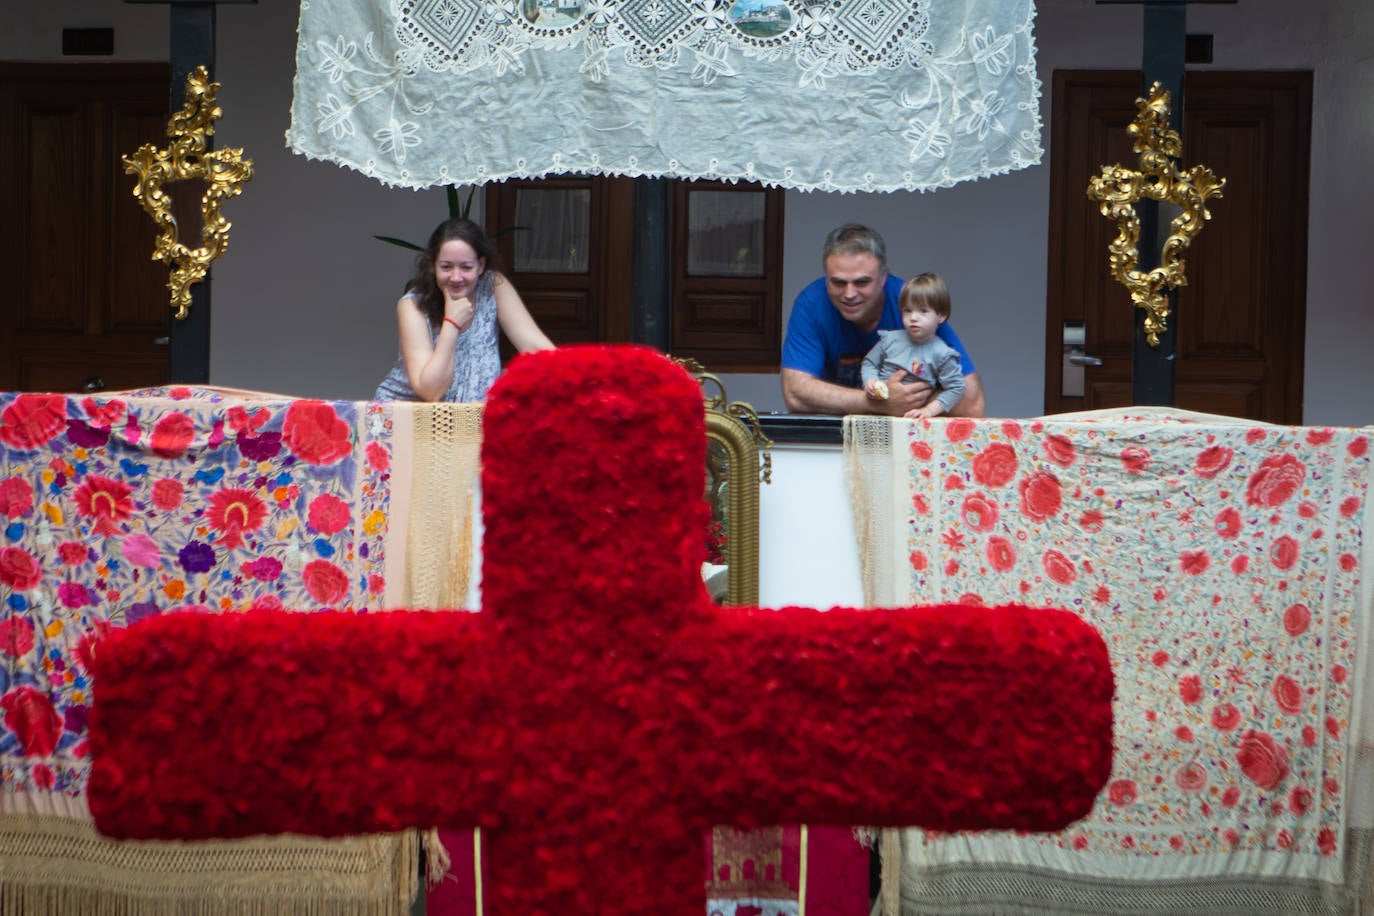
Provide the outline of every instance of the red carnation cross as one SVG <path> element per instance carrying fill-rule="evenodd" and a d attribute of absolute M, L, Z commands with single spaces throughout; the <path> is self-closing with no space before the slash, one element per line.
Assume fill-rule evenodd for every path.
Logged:
<path fill-rule="evenodd" d="M 436 825 L 485 828 L 487 908 L 494 914 L 702 914 L 704 905 L 702 834 L 712 824 L 820 823 L 924 826 L 936 829 L 1059 829 L 1088 812 L 1110 772 L 1112 678 L 1106 646 L 1093 628 L 1064 610 L 930 606 L 887 611 L 723 608 L 710 604 L 701 581 L 705 439 L 699 388 L 687 374 L 649 350 L 632 347 L 582 347 L 520 357 L 496 385 L 487 404 L 483 450 L 484 612 L 173 614 L 111 634 L 97 651 L 90 805 L 100 831 L 124 838 L 202 838 L 285 832 L 337 835 Z"/>

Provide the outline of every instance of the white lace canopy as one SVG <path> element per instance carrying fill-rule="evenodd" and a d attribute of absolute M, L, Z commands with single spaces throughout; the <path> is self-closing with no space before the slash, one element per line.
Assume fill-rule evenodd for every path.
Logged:
<path fill-rule="evenodd" d="M 571 172 L 758 181 L 773 186 L 826 191 L 926 190 L 1034 165 L 1042 158 L 1031 0 L 327 0 L 302 0 L 289 147 L 299 153 L 354 168 L 387 184 L 415 188 Z"/>

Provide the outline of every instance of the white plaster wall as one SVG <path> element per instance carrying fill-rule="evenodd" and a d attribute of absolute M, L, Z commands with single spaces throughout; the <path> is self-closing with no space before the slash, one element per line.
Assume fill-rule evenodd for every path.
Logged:
<path fill-rule="evenodd" d="M 298 4 L 289 0 L 263 0 L 257 5 L 220 6 L 217 70 L 225 116 L 216 139 L 221 146 L 243 146 L 258 168 L 256 180 L 225 211 L 234 224 L 229 252 L 215 269 L 211 381 L 301 395 L 343 398 L 366 398 L 395 355 L 394 300 L 409 271 L 409 255 L 370 238 L 378 233 L 420 240 L 445 213 L 442 192 L 393 191 L 340 167 L 306 160 L 286 150 Z M 1374 6 L 1363 0 L 1336 0 L 1299 4 L 1286 0 L 1245 0 L 1237 5 L 1197 6 L 1189 10 L 1189 30 L 1215 35 L 1215 68 L 1309 68 L 1315 73 L 1304 421 L 1314 424 L 1374 424 L 1373 310 L 1363 268 L 1374 246 L 1374 185 L 1366 178 L 1374 153 Z M 819 274 L 818 250 L 826 230 L 844 220 L 868 221 L 888 237 L 892 264 L 899 274 L 934 268 L 947 276 L 954 293 L 955 325 L 973 352 L 989 394 L 990 413 L 1026 417 L 1043 411 L 1043 330 L 1047 264 L 1048 168 L 1039 167 L 930 194 L 850 195 L 788 193 L 786 204 L 785 300 Z M 110 0 L 51 0 L 45 4 L 0 3 L 0 60 L 59 60 L 61 27 L 114 26 L 120 59 L 166 59 L 167 7 Z M 1135 67 L 1140 59 L 1141 8 L 1097 5 L 1090 0 L 1040 0 L 1037 27 L 1040 77 L 1048 85 L 1054 68 Z M 783 408 L 775 375 L 730 375 L 726 380 L 731 399 L 750 400 L 763 411 Z M 827 142 L 863 142 L 838 135 Z"/>

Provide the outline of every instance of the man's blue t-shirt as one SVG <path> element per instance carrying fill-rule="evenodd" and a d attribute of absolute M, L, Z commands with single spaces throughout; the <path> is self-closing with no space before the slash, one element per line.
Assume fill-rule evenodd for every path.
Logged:
<path fill-rule="evenodd" d="M 898 300 L 905 280 L 889 274 L 884 287 L 884 308 L 875 331 L 864 334 L 840 315 L 827 294 L 825 277 L 808 285 L 796 298 L 789 320 L 782 352 L 781 367 L 799 370 L 826 381 L 856 388 L 863 387 L 860 372 L 864 357 L 878 341 L 878 331 L 901 329 L 903 325 Z M 960 340 L 947 322 L 938 328 L 937 336 L 959 352 L 964 376 L 972 374 L 976 369 Z"/>

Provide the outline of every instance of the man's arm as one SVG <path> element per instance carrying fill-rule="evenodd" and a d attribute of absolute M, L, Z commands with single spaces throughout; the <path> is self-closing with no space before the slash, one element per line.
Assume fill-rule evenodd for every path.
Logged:
<path fill-rule="evenodd" d="M 978 373 L 974 372 L 964 376 L 964 389 L 963 396 L 948 415 L 957 417 L 980 418 L 984 417 L 986 408 L 984 391 Z"/>
<path fill-rule="evenodd" d="M 785 404 L 790 412 L 817 414 L 882 414 L 901 417 L 908 410 L 924 405 L 929 399 L 933 389 L 923 382 L 907 385 L 898 380 L 906 373 L 894 373 L 889 379 L 890 397 L 886 400 L 869 399 L 863 390 L 826 382 L 800 370 L 782 368 L 781 377 Z M 968 394 L 967 379 L 965 398 Z"/>

